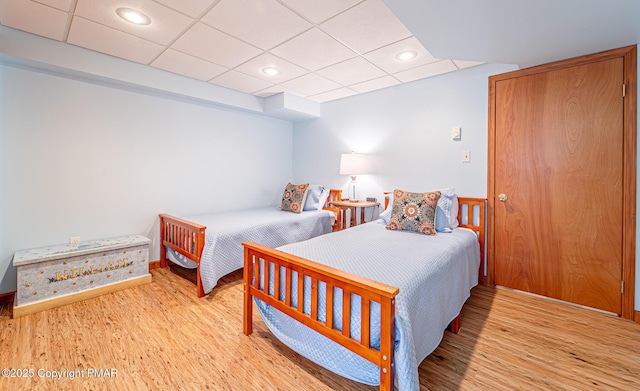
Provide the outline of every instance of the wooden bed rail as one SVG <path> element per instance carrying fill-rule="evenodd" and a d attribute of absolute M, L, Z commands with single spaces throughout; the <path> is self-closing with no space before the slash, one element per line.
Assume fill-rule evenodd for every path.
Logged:
<path fill-rule="evenodd" d="M 394 372 L 392 366 L 394 359 L 395 325 L 395 297 L 400 292 L 397 288 L 358 276 L 290 254 L 255 243 L 245 242 L 244 289 L 244 317 L 243 330 L 246 335 L 252 334 L 253 296 L 259 299 L 380 367 L 380 390 L 389 391 L 394 390 Z M 380 304 L 380 350 L 370 347 L 370 314 L 372 301 Z M 351 337 L 351 293 L 361 297 L 361 339 L 357 340 Z M 335 328 L 333 315 L 334 305 L 334 288 L 341 288 L 343 293 L 341 311 L 343 315 L 341 329 Z M 325 321 L 320 320 L 318 304 L 319 290 L 319 282 L 326 283 L 326 310 L 324 316 Z M 305 276 L 310 278 L 311 305 L 309 314 L 304 312 L 304 296 Z M 292 303 L 292 290 L 293 272 L 297 272 L 297 302 Z M 281 294 L 280 282 L 283 267 L 285 275 L 284 298 Z M 270 293 L 269 284 L 273 280 L 273 294 Z M 273 265 L 273 276 L 270 276 L 270 265 Z"/>
<path fill-rule="evenodd" d="M 165 246 L 177 251 L 198 264 L 197 267 L 197 287 L 198 297 L 204 297 L 204 292 L 200 272 L 200 259 L 204 247 L 206 227 L 201 225 L 166 214 L 160 214 L 160 264 L 164 269 L 167 265 L 166 250 Z"/>

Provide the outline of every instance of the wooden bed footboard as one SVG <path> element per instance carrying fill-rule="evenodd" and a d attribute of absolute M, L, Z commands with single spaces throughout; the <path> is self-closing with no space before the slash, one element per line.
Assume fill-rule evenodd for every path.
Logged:
<path fill-rule="evenodd" d="M 245 242 L 244 289 L 244 303 L 243 330 L 246 335 L 252 334 L 253 297 L 257 298 L 373 363 L 380 367 L 380 390 L 389 391 L 394 390 L 394 372 L 392 366 L 394 358 L 395 324 L 395 297 L 400 292 L 397 288 L 361 277 L 271 248 L 251 242 Z M 361 312 L 362 323 L 360 341 L 351 337 L 350 323 L 351 317 L 351 293 L 360 296 L 362 301 Z M 380 350 L 370 347 L 370 312 L 372 301 L 380 304 Z M 310 277 L 311 306 L 309 315 L 305 313 L 303 304 L 304 294 L 298 294 L 297 303 L 292 303 L 291 292 L 292 281 L 297 280 L 298 292 L 302 292 L 306 283 L 305 277 Z M 334 288 L 342 289 L 342 319 L 341 330 L 335 328 L 333 315 L 334 305 Z M 326 310 L 324 316 L 325 321 L 320 320 L 318 304 L 319 282 L 326 283 Z M 284 297 L 280 294 L 281 267 L 285 278 Z M 269 294 L 269 282 L 272 279 L 274 283 L 273 294 Z M 272 278 L 270 276 L 270 264 L 274 265 Z M 261 259 L 264 264 L 260 267 Z M 298 273 L 295 278 L 293 272 Z"/>
<path fill-rule="evenodd" d="M 159 214 L 160 220 L 160 267 L 164 268 L 169 264 L 173 263 L 166 258 L 166 247 L 170 248 L 189 259 L 197 263 L 197 277 L 196 275 L 198 297 L 202 297 L 205 295 L 200 272 L 200 263 L 205 241 L 205 236 L 206 226 L 201 225 L 190 221 L 166 214 Z M 339 209 L 328 206 L 330 201 L 341 198 L 341 189 L 331 189 L 329 192 L 329 197 L 323 208 L 336 214 L 336 220 L 331 227 L 333 232 L 340 230 L 341 212 Z"/>
<path fill-rule="evenodd" d="M 201 225 L 166 214 L 160 214 L 160 263 L 163 268 L 167 266 L 168 261 L 166 255 L 166 246 L 174 250 L 197 263 L 197 289 L 198 297 L 204 297 L 204 292 L 200 272 L 200 260 L 204 246 L 206 227 Z"/>
<path fill-rule="evenodd" d="M 361 277 L 287 253 L 251 242 L 244 242 L 244 295 L 243 332 L 247 335 L 252 334 L 253 297 L 257 298 L 380 367 L 380 391 L 394 391 L 394 379 L 395 299 L 399 292 L 398 288 Z M 480 264 L 478 272 L 479 285 L 484 282 L 485 222 L 486 199 L 480 198 L 459 197 L 458 221 L 461 228 L 467 228 L 476 232 L 480 247 Z M 361 317 L 362 321 L 361 339 L 357 340 L 351 337 L 350 323 L 351 315 L 351 293 L 360 296 L 362 301 Z M 370 347 L 370 311 L 372 301 L 380 304 L 380 350 Z M 299 294 L 296 302 L 292 304 L 292 281 L 297 281 L 298 291 L 303 292 L 304 287 L 308 282 L 304 277 L 310 277 L 311 306 L 308 314 L 304 312 L 304 294 Z M 342 308 L 336 308 L 343 313 L 341 329 L 334 328 L 333 309 L 334 288 L 340 288 L 343 292 Z M 324 314 L 319 314 L 318 301 L 320 281 L 326 283 L 326 308 Z M 460 313 L 449 325 L 449 331 L 457 333 L 460 328 Z M 282 273 L 284 273 L 284 296 L 281 292 Z M 273 294 L 270 293 L 269 284 L 273 280 Z M 273 272 L 269 266 L 273 264 Z"/>

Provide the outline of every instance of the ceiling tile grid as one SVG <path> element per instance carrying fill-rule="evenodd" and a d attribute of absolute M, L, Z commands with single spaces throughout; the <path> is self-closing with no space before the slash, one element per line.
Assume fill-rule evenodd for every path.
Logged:
<path fill-rule="evenodd" d="M 67 12 L 71 10 L 71 6 L 74 4 L 74 0 L 36 0 L 36 2 L 51 6 L 52 7 Z"/>
<path fill-rule="evenodd" d="M 263 97 L 285 92 L 320 102 L 324 102 L 420 79 L 480 64 L 475 62 L 434 58 L 429 52 L 380 0 L 68 0 L 3 0 L 0 4 L 0 24 L 10 27 L 224 87 Z M 149 23 L 140 25 L 129 22 L 120 16 L 122 9 L 139 11 L 148 17 Z M 403 59 L 398 57 L 404 50 L 412 53 L 415 58 Z"/>
<path fill-rule="evenodd" d="M 311 24 L 275 0 L 222 0 L 201 19 L 204 23 L 221 30 L 233 36 L 266 50 L 271 48 L 293 37 L 310 28 Z"/>
<path fill-rule="evenodd" d="M 149 62 L 160 54 L 163 50 L 163 46 L 141 38 L 131 35 L 119 30 L 114 29 L 74 15 L 67 42 L 72 44 L 132 61 L 145 64 Z"/>
<path fill-rule="evenodd" d="M 311 71 L 315 71 L 322 68 L 338 63 L 357 56 L 356 53 L 333 38 L 318 28 L 313 28 L 274 48 L 270 52 Z"/>
<path fill-rule="evenodd" d="M 175 49 L 216 64 L 230 68 L 237 66 L 261 54 L 261 50 L 213 28 L 201 23 L 197 23 L 180 37 L 175 42 L 171 47 Z"/>
<path fill-rule="evenodd" d="M 63 41 L 67 27 L 69 16 L 68 12 L 36 2 L 16 0 L 5 0 L 0 3 L 0 23 L 3 25 L 55 40 Z"/>
<path fill-rule="evenodd" d="M 193 18 L 196 18 L 201 15 L 210 8 L 219 1 L 203 0 L 154 0 L 157 2 Z"/>
<path fill-rule="evenodd" d="M 136 25 L 121 18 L 115 11 L 119 8 L 128 6 L 128 2 L 97 0 L 78 0 L 75 10 L 75 15 L 91 21 L 161 45 L 168 45 L 192 23 L 194 19 L 164 6 L 151 0 L 144 0 L 135 2 L 135 9 L 151 17 L 152 23 L 145 25 Z"/>
<path fill-rule="evenodd" d="M 221 86 L 247 93 L 252 94 L 268 87 L 272 86 L 272 83 L 256 78 L 234 70 L 231 70 L 211 80 L 211 83 Z"/>
<path fill-rule="evenodd" d="M 310 73 L 300 77 L 281 84 L 281 85 L 294 91 L 297 91 L 306 97 L 342 88 L 340 84 L 327 79 L 314 73 Z"/>
<path fill-rule="evenodd" d="M 294 64 L 267 52 L 260 55 L 244 63 L 236 68 L 236 70 L 264 80 L 273 84 L 278 84 L 300 76 L 309 72 Z M 275 69 L 279 72 L 274 75 L 270 75 L 264 72 L 266 68 Z"/>
<path fill-rule="evenodd" d="M 151 66 L 171 72 L 204 81 L 210 80 L 228 70 L 228 68 L 223 67 L 214 63 L 206 61 L 182 52 L 170 48 L 165 51 L 151 63 Z"/>

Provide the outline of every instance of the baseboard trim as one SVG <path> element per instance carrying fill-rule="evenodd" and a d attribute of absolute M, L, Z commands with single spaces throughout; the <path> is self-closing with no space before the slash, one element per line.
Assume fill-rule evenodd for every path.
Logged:
<path fill-rule="evenodd" d="M 1 294 L 0 295 L 0 305 L 9 304 L 13 304 L 16 291 L 13 292 L 9 292 Z"/>
<path fill-rule="evenodd" d="M 150 261 L 149 264 L 149 270 L 151 270 L 156 269 L 161 267 L 161 261 L 159 260 L 155 260 L 157 261 Z"/>
<path fill-rule="evenodd" d="M 640 311 L 635 311 L 635 322 L 640 323 Z"/>

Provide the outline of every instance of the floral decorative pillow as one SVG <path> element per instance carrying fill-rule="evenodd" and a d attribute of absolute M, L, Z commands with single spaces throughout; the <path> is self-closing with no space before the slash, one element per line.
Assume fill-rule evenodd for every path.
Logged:
<path fill-rule="evenodd" d="M 396 189 L 393 193 L 393 205 L 391 211 L 391 216 L 386 228 L 392 230 L 416 231 L 428 235 L 436 235 L 435 223 L 436 219 L 436 208 L 441 195 L 441 191 L 435 191 L 424 193 L 414 193 Z"/>
<path fill-rule="evenodd" d="M 281 207 L 281 211 L 290 211 L 296 213 L 301 213 L 303 209 L 309 186 L 309 184 L 300 184 L 296 185 L 294 184 L 288 183 L 285 189 L 282 200 Z"/>

